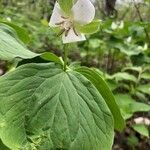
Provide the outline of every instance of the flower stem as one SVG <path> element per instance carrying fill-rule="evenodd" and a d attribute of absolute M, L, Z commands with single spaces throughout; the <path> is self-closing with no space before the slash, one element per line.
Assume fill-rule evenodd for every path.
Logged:
<path fill-rule="evenodd" d="M 68 57 L 68 45 L 66 43 L 64 46 L 64 71 L 68 70 L 67 69 Z"/>

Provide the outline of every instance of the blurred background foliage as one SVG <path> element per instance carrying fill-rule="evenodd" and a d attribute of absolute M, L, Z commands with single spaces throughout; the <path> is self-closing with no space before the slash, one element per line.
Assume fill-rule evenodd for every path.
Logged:
<path fill-rule="evenodd" d="M 74 62 L 73 65 L 77 65 L 79 64 L 90 67 L 95 67 L 96 69 L 107 82 L 114 94 L 123 116 L 126 121 L 126 128 L 121 132 L 116 134 L 113 149 L 116 150 L 149 150 L 150 146 L 149 134 L 150 126 L 150 12 L 150 0 L 140 1 L 138 4 L 136 0 L 132 0 L 128 3 L 114 0 L 91 0 L 94 2 L 97 9 L 97 18 L 102 20 L 101 23 L 100 30 L 95 34 L 87 37 L 87 41 L 76 44 L 72 44 L 69 56 L 70 62 Z M 25 30 L 22 29 L 20 33 L 20 37 L 27 45 L 29 49 L 38 53 L 40 52 L 49 51 L 54 53 L 59 56 L 63 56 L 63 47 L 60 38 L 56 36 L 54 32 L 48 27 L 48 23 L 55 1 L 56 0 L 0 0 L 0 20 L 8 23 L 8 25 L 17 25 L 24 28 Z M 2 60 L 0 62 L 0 75 L 4 74 L 9 69 L 11 62 L 6 62 Z"/>

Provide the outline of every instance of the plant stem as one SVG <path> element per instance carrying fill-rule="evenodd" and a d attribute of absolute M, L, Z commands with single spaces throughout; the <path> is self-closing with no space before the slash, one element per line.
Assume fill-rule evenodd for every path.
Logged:
<path fill-rule="evenodd" d="M 68 56 L 68 45 L 66 43 L 64 46 L 64 71 L 68 70 L 67 69 Z"/>

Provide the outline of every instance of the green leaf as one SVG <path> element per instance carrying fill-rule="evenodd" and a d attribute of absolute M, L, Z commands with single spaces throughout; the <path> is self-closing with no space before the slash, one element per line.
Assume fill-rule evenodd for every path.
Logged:
<path fill-rule="evenodd" d="M 143 103 L 137 102 L 135 102 L 131 104 L 131 107 L 130 107 L 133 113 L 136 112 L 149 112 L 150 110 L 150 105 Z"/>
<path fill-rule="evenodd" d="M 115 74 L 112 76 L 112 79 L 115 79 L 116 81 L 120 81 L 124 80 L 136 82 L 137 80 L 138 79 L 134 76 L 128 73 L 124 72 L 120 72 Z"/>
<path fill-rule="evenodd" d="M 77 26 L 77 31 L 78 29 L 81 33 L 88 34 L 92 34 L 98 32 L 100 27 L 101 21 L 99 20 L 95 20 L 90 23 L 86 25 L 81 26 L 77 25 L 76 28 Z"/>
<path fill-rule="evenodd" d="M 132 98 L 130 95 L 124 94 L 117 94 L 116 96 L 115 94 L 116 101 L 119 106 L 119 107 L 121 110 L 122 116 L 123 114 L 124 119 L 128 119 L 133 116 L 134 113 L 137 112 L 149 112 L 150 110 L 150 105 L 144 103 L 138 102 L 137 102 L 133 99 Z"/>
<path fill-rule="evenodd" d="M 149 138 L 149 131 L 147 127 L 143 124 L 135 124 L 133 125 L 132 126 L 132 127 L 134 130 L 140 134 Z"/>
<path fill-rule="evenodd" d="M 121 70 L 124 71 L 130 70 L 138 72 L 142 72 L 142 67 L 141 67 L 129 66 L 131 67 L 126 67 Z"/>
<path fill-rule="evenodd" d="M 146 94 L 149 94 L 150 96 L 150 84 L 145 84 L 147 85 L 142 85 L 138 86 L 137 90 L 142 92 Z"/>
<path fill-rule="evenodd" d="M 119 43 L 114 44 L 114 46 L 115 48 L 120 50 L 120 51 L 128 56 L 138 55 L 143 51 L 140 49 L 138 49 L 138 45 L 131 44 L 127 45 L 128 44 L 122 44 L 121 42 Z"/>
<path fill-rule="evenodd" d="M 73 7 L 74 1 L 75 0 L 58 0 L 58 2 L 61 8 L 64 12 L 65 13 L 68 15 L 71 15 L 71 8 Z"/>
<path fill-rule="evenodd" d="M 41 58 L 45 60 L 50 61 L 57 63 L 61 65 L 63 65 L 63 63 L 61 59 L 57 56 L 55 54 L 48 52 L 46 52 L 40 56 Z"/>
<path fill-rule="evenodd" d="M 145 102 L 147 101 L 147 96 L 143 93 L 142 93 L 139 91 L 135 91 L 134 95 L 142 102 L 142 101 Z"/>
<path fill-rule="evenodd" d="M 146 80 L 150 80 L 150 72 L 145 72 L 141 74 L 141 78 Z"/>
<path fill-rule="evenodd" d="M 115 99 L 111 91 L 104 80 L 103 80 L 98 72 L 92 69 L 91 69 L 84 67 L 80 67 L 82 68 L 77 68 L 76 71 L 77 71 L 84 75 L 87 79 L 91 81 L 92 83 L 97 89 L 104 99 L 112 113 L 114 118 L 115 128 L 117 130 L 122 130 L 124 128 L 125 124 L 125 123 L 122 117 L 119 109 L 117 104 L 116 103 Z"/>
<path fill-rule="evenodd" d="M 26 59 L 35 57 L 39 55 L 39 54 L 34 53 L 28 50 L 25 46 L 17 37 L 16 33 L 13 29 L 6 25 L 2 24 L 0 24 L 0 59 L 3 60 L 8 60 L 10 61 L 14 59 L 15 58 L 19 58 Z"/>
<path fill-rule="evenodd" d="M 134 147 L 137 145 L 138 145 L 139 141 L 138 137 L 137 137 L 134 135 L 130 134 L 127 138 L 127 143 L 129 146 Z"/>
<path fill-rule="evenodd" d="M 26 150 L 37 149 L 41 150 L 50 149 L 87 150 L 97 150 L 101 149 L 106 150 L 110 150 L 113 143 L 114 130 L 113 122 L 113 118 L 111 113 L 104 100 L 98 91 L 91 82 L 78 72 L 69 70 L 66 73 L 62 70 L 60 65 L 56 65 L 53 63 L 46 64 L 30 64 L 21 66 L 14 71 L 4 75 L 0 79 L 1 86 L 0 91 L 0 137 L 4 143 L 6 145 L 11 149 L 28 149 Z"/>
<path fill-rule="evenodd" d="M 26 30 L 12 23 L 8 22 L 4 22 L 0 21 L 0 22 L 5 24 L 13 28 L 16 32 L 20 40 L 24 42 L 24 43 L 28 43 L 30 40 L 29 34 L 28 34 Z"/>
<path fill-rule="evenodd" d="M 2 142 L 0 139 L 0 150 L 9 150 Z"/>

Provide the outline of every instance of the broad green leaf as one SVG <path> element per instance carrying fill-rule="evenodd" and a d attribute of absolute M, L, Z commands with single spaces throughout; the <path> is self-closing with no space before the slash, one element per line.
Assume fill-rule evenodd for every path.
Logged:
<path fill-rule="evenodd" d="M 18 37 L 16 31 L 11 27 L 3 23 L 0 23 L 0 30 L 2 30 L 13 37 L 18 40 Z"/>
<path fill-rule="evenodd" d="M 5 145 L 6 145 L 11 149 L 25 149 L 29 150 L 34 149 L 44 150 L 49 149 L 88 150 L 97 150 L 101 149 L 106 150 L 110 150 L 113 143 L 114 128 L 112 115 L 103 98 L 95 87 L 89 80 L 79 73 L 68 69 L 66 73 L 62 70 L 60 65 L 56 65 L 52 62 L 47 64 L 32 64 L 24 65 L 16 69 L 16 70 L 5 75 L 0 78 L 1 87 L 0 90 L 0 137 Z"/>
<path fill-rule="evenodd" d="M 2 24 L 0 24 L 0 59 L 2 60 L 6 60 L 10 61 L 14 59 L 14 58 L 18 58 L 25 59 L 32 58 L 38 56 L 39 54 L 34 53 L 28 50 L 22 42 L 17 38 L 16 33 L 14 30 L 6 25 Z"/>
<path fill-rule="evenodd" d="M 119 106 L 121 110 L 122 116 L 123 114 L 124 119 L 128 119 L 133 116 L 134 113 L 137 112 L 149 112 L 150 110 L 150 105 L 144 103 L 138 102 L 137 102 L 133 99 L 132 99 L 130 95 L 124 94 L 117 94 L 116 96 L 115 94 L 116 101 Z"/>
<path fill-rule="evenodd" d="M 136 82 L 137 80 L 138 79 L 134 76 L 128 73 L 124 72 L 120 72 L 115 74 L 112 76 L 112 79 L 115 79 L 117 81 L 122 81 L 123 80 Z"/>
<path fill-rule="evenodd" d="M 58 2 L 61 8 L 67 15 L 71 15 L 71 8 L 73 7 L 74 1 L 75 0 L 58 0 Z"/>
<path fill-rule="evenodd" d="M 61 59 L 59 57 L 52 53 L 48 52 L 45 53 L 40 56 L 40 57 L 44 59 L 44 60 L 51 61 L 57 63 L 61 65 L 63 65 L 63 63 Z"/>
<path fill-rule="evenodd" d="M 0 139 L 0 150 L 9 150 L 2 142 Z"/>
<path fill-rule="evenodd" d="M 137 90 L 142 92 L 146 94 L 149 94 L 150 96 L 150 84 L 144 84 L 146 85 L 142 85 L 138 86 Z"/>
<path fill-rule="evenodd" d="M 138 49 L 138 45 L 130 44 L 130 45 L 119 43 L 115 44 L 114 45 L 115 48 L 120 50 L 120 51 L 128 56 L 138 55 L 143 51 L 140 49 Z"/>
<path fill-rule="evenodd" d="M 148 137 L 149 139 L 149 131 L 147 127 L 143 124 L 136 124 L 132 125 L 132 128 L 137 132 L 144 136 Z"/>
<path fill-rule="evenodd" d="M 132 70 L 138 72 L 142 72 L 142 67 L 129 66 L 131 67 L 126 67 L 121 70 L 123 71 Z"/>
<path fill-rule="evenodd" d="M 133 102 L 135 103 L 132 103 L 130 108 L 133 113 L 136 112 L 143 112 L 141 111 L 145 112 L 149 112 L 150 110 L 150 105 L 143 103 L 137 102 Z"/>
<path fill-rule="evenodd" d="M 77 68 L 76 71 L 77 71 L 84 75 L 87 79 L 91 81 L 92 83 L 97 89 L 104 99 L 112 113 L 114 118 L 115 128 L 117 130 L 122 130 L 124 128 L 125 124 L 120 112 L 120 111 L 117 104 L 116 103 L 115 99 L 111 91 L 104 80 L 103 80 L 98 72 L 92 69 L 91 69 L 84 67 L 80 67 L 82 68 Z"/>
<path fill-rule="evenodd" d="M 0 21 L 0 22 L 5 24 L 13 28 L 16 32 L 21 41 L 25 42 L 23 43 L 28 43 L 30 39 L 29 35 L 26 30 L 12 23 L 8 22 L 4 22 Z"/>
<path fill-rule="evenodd" d="M 150 72 L 145 72 L 141 74 L 141 78 L 143 79 L 150 80 Z"/>
<path fill-rule="evenodd" d="M 147 97 L 146 94 L 143 93 L 139 91 L 135 91 L 135 93 L 134 93 L 137 98 L 140 99 L 141 102 L 144 101 L 146 102 L 147 101 Z"/>
<path fill-rule="evenodd" d="M 90 23 L 86 25 L 81 26 L 77 25 L 77 29 L 82 33 L 87 34 L 92 34 L 97 32 L 97 30 L 98 32 L 100 27 L 101 21 L 99 20 L 95 20 Z"/>

